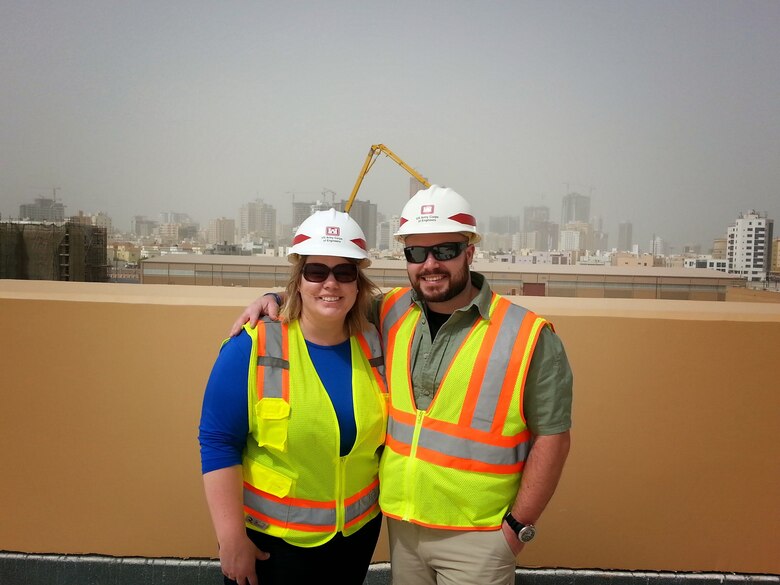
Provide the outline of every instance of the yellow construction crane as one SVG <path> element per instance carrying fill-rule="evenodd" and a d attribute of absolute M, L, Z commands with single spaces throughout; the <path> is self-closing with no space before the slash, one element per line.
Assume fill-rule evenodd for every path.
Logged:
<path fill-rule="evenodd" d="M 365 176 L 381 152 L 385 154 L 392 159 L 416 179 L 425 187 L 430 187 L 430 183 L 414 169 L 408 165 L 387 147 L 383 144 L 371 145 L 363 166 L 359 174 L 350 196 L 345 206 L 345 212 L 349 212 L 353 202 Z"/>

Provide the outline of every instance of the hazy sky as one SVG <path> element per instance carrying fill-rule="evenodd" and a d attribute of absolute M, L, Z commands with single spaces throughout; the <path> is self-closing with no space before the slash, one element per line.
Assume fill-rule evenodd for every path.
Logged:
<path fill-rule="evenodd" d="M 56 191 L 69 213 L 106 211 L 123 230 L 136 213 L 155 219 L 162 210 L 185 212 L 205 225 L 214 216 L 236 217 L 241 204 L 258 197 L 278 207 L 280 220 L 289 220 L 292 192 L 299 201 L 317 199 L 326 188 L 347 199 L 371 144 L 383 143 L 433 182 L 448 185 L 472 201 L 484 228 L 490 215 L 521 215 L 524 205 L 548 205 L 557 222 L 565 189 L 592 195 L 592 214 L 601 216 L 615 246 L 619 220 L 633 221 L 635 238 L 644 248 L 653 232 L 677 247 L 690 242 L 709 248 L 741 210 L 757 209 L 780 221 L 780 0 L 473 1 L 310 2 L 0 0 L 0 214 L 16 217 L 21 204 Z M 378 203 L 380 212 L 398 214 L 408 194 L 409 175 L 383 155 L 367 176 L 357 197 Z"/>

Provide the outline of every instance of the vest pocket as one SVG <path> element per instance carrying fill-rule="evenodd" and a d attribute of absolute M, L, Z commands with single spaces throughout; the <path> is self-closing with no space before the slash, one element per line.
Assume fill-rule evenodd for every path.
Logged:
<path fill-rule="evenodd" d="M 290 495 L 293 479 L 284 475 L 273 468 L 266 466 L 255 461 L 250 461 L 248 465 L 244 464 L 244 480 L 257 489 L 270 494 L 279 498 L 283 498 Z"/>
<path fill-rule="evenodd" d="M 259 400 L 255 405 L 255 412 L 258 422 L 256 433 L 258 445 L 276 449 L 282 452 L 286 452 L 290 409 L 289 403 L 280 398 L 266 397 Z"/>

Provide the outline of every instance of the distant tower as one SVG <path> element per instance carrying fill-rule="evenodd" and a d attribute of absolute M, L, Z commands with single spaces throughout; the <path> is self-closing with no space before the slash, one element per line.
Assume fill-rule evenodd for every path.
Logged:
<path fill-rule="evenodd" d="M 207 241 L 211 244 L 235 244 L 235 220 L 231 218 L 219 217 L 221 218 L 212 219 L 209 223 L 207 235 Z"/>
<path fill-rule="evenodd" d="M 239 212 L 239 237 L 242 239 L 255 237 L 269 241 L 275 242 L 276 236 L 277 213 L 275 208 L 269 204 L 264 203 L 262 199 L 257 199 L 241 206 Z"/>
<path fill-rule="evenodd" d="M 490 216 L 488 224 L 488 232 L 498 234 L 513 235 L 521 232 L 521 221 L 519 216 L 501 215 L 503 216 Z"/>
<path fill-rule="evenodd" d="M 369 201 L 363 201 L 354 199 L 348 215 L 356 221 L 363 231 L 369 247 L 373 246 L 377 239 L 377 205 Z M 346 206 L 347 200 L 342 200 L 339 204 L 335 206 L 337 210 L 343 211 Z"/>
<path fill-rule="evenodd" d="M 159 222 L 162 224 L 189 224 L 193 222 L 189 215 L 185 213 L 178 212 L 172 211 L 166 211 L 164 212 L 160 212 L 159 217 Z"/>
<path fill-rule="evenodd" d="M 527 233 L 539 230 L 545 223 L 549 222 L 550 216 L 550 212 L 549 207 L 545 206 L 524 206 L 523 225 L 523 232 Z"/>
<path fill-rule="evenodd" d="M 409 198 L 413 197 L 417 192 L 426 188 L 424 184 L 414 177 L 410 177 L 409 190 Z"/>
<path fill-rule="evenodd" d="M 376 249 L 381 250 L 389 250 L 391 241 L 393 236 L 391 230 L 389 221 L 379 221 L 377 227 Z"/>
<path fill-rule="evenodd" d="M 65 214 L 65 206 L 53 198 L 38 197 L 33 204 L 20 204 L 19 218 L 34 221 L 40 221 L 63 222 Z"/>
<path fill-rule="evenodd" d="M 570 223 L 581 222 L 589 222 L 590 218 L 590 197 L 575 192 L 571 192 L 563 197 L 560 225 L 563 226 Z"/>
<path fill-rule="evenodd" d="M 734 275 L 744 277 L 749 281 L 766 281 L 771 265 L 773 226 L 773 219 L 767 219 L 766 214 L 751 210 L 739 215 L 734 225 L 728 228 L 727 235 L 727 272 Z"/>
<path fill-rule="evenodd" d="M 711 253 L 713 259 L 727 260 L 727 238 L 717 238 L 713 240 L 713 245 Z"/>
<path fill-rule="evenodd" d="M 667 246 L 666 242 L 659 236 L 654 235 L 649 244 L 650 253 L 654 256 L 662 256 L 666 254 L 666 250 Z"/>
<path fill-rule="evenodd" d="M 632 223 L 627 221 L 623 222 L 620 222 L 618 226 L 618 251 L 625 252 L 630 251 L 633 244 Z"/>
<path fill-rule="evenodd" d="M 132 217 L 131 224 L 131 233 L 139 237 L 148 237 L 152 236 L 159 225 L 157 221 L 147 219 L 145 216 L 137 216 Z"/>

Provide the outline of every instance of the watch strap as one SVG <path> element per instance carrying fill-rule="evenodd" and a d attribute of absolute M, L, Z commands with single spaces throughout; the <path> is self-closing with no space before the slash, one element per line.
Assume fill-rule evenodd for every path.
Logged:
<path fill-rule="evenodd" d="M 518 521 L 512 514 L 510 509 L 505 516 L 504 519 L 512 530 L 517 534 L 521 533 L 520 532 L 526 525 Z"/>

